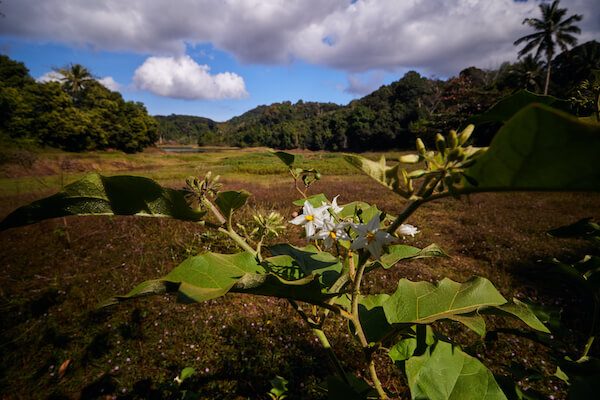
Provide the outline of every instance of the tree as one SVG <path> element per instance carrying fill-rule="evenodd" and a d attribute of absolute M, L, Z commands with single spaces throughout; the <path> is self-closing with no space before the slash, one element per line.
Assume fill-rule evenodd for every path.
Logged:
<path fill-rule="evenodd" d="M 543 61 L 542 61 L 530 54 L 529 54 L 520 61 L 514 64 L 508 71 L 508 78 L 511 84 L 515 87 L 532 91 L 537 93 L 541 87 L 541 83 L 543 79 Z"/>
<path fill-rule="evenodd" d="M 524 42 L 528 43 L 519 52 L 519 57 L 531 52 L 536 48 L 536 58 L 545 53 L 547 64 L 546 78 L 544 94 L 548 94 L 551 67 L 551 63 L 557 44 L 563 51 L 567 51 L 567 46 L 573 46 L 577 44 L 577 40 L 571 33 L 581 33 L 580 28 L 572 24 L 577 21 L 581 21 L 582 16 L 576 14 L 564 19 L 563 18 L 568 10 L 565 8 L 558 8 L 559 0 L 555 0 L 551 5 L 544 3 L 540 4 L 540 9 L 542 13 L 542 19 L 534 18 L 525 18 L 522 23 L 533 27 L 537 32 L 522 37 L 515 41 L 513 45 L 518 45 Z"/>
<path fill-rule="evenodd" d="M 95 79 L 87 68 L 79 64 L 72 64 L 72 63 L 62 68 L 54 68 L 54 71 L 62 75 L 61 81 L 65 90 L 71 94 L 74 100 L 77 100 L 80 92 L 86 85 L 89 82 Z"/>

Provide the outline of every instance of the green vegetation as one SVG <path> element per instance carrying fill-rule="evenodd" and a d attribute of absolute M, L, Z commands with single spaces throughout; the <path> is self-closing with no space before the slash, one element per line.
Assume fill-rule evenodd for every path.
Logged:
<path fill-rule="evenodd" d="M 385 398 L 410 395 L 414 398 L 446 399 L 537 398 L 567 394 L 568 398 L 588 398 L 597 392 L 599 370 L 595 339 L 600 313 L 595 273 L 598 263 L 593 243 L 580 263 L 552 262 L 548 272 L 566 273 L 585 288 L 580 294 L 593 296 L 591 322 L 577 338 L 565 331 L 554 310 L 521 298 L 507 299 L 486 276 L 455 280 L 439 272 L 434 280 L 414 282 L 402 267 L 422 258 L 447 257 L 447 253 L 427 238 L 418 245 L 407 236 L 428 235 L 443 230 L 438 221 L 422 231 L 405 223 L 431 202 L 481 192 L 515 190 L 575 190 L 600 191 L 600 177 L 592 162 L 600 147 L 600 125 L 588 124 L 553 108 L 538 104 L 524 104 L 522 94 L 492 109 L 485 117 L 502 125 L 488 150 L 470 146 L 473 126 L 435 138 L 435 151 L 417 140 L 417 154 L 401 154 L 398 162 L 376 161 L 356 155 L 344 156 L 350 163 L 404 200 L 392 202 L 391 213 L 381 214 L 382 197 L 377 206 L 361 201 L 345 203 L 330 202 L 324 193 L 306 198 L 308 189 L 319 184 L 324 177 L 312 167 L 300 167 L 293 153 L 274 152 L 291 174 L 301 198 L 293 203 L 303 209 L 293 215 L 292 224 L 303 225 L 309 245 L 297 248 L 295 239 L 273 244 L 283 233 L 285 217 L 275 211 L 255 208 L 268 202 L 253 203 L 247 190 L 228 190 L 208 174 L 205 179 L 189 178 L 183 192 L 163 187 L 145 177 L 89 175 L 53 195 L 17 209 L 2 221 L 0 229 L 8 229 L 68 215 L 135 215 L 177 219 L 197 226 L 204 238 L 187 245 L 183 262 L 154 279 L 146 278 L 127 294 L 124 290 L 101 303 L 103 307 L 126 301 L 137 305 L 140 297 L 159 295 L 159 302 L 173 292 L 182 303 L 200 303 L 201 309 L 223 296 L 238 293 L 284 299 L 312 334 L 330 363 L 326 374 L 310 372 L 313 386 L 306 391 L 304 382 L 296 386 L 292 365 L 272 358 L 269 362 L 283 366 L 277 373 L 275 396 L 321 397 L 318 390 L 327 391 L 329 398 Z M 207 387 L 206 374 L 197 381 L 191 377 L 204 366 L 196 364 L 174 366 L 171 385 L 168 379 L 156 386 L 147 381 L 145 387 L 164 395 L 169 389 L 177 398 L 192 393 L 212 397 L 243 396 L 249 392 L 236 386 Z M 111 376 L 121 374 L 122 363 L 113 367 L 112 356 L 106 361 L 111 371 L 80 391 L 82 395 L 99 386 L 106 392 L 142 396 L 138 383 L 130 390 Z M 587 220 L 550 232 L 555 238 L 578 236 L 597 241 L 598 225 Z M 495 360 L 491 350 L 501 335 L 526 339 L 528 346 L 513 346 L 510 365 Z M 87 357 L 102 358 L 110 348 L 106 335 L 96 336 L 76 363 L 85 370 Z M 224 335 L 247 338 L 247 323 L 235 318 L 219 322 L 221 329 L 232 328 Z M 216 357 L 203 371 L 208 374 L 215 363 L 221 371 L 245 365 L 239 358 L 221 365 L 223 357 Z M 357 181 L 344 179 L 338 189 L 345 197 L 352 193 Z M 123 339 L 129 337 L 133 325 L 140 325 L 140 315 L 133 315 L 124 328 Z M 270 196 L 286 196 L 279 183 L 270 183 Z M 192 322 L 181 327 L 190 334 L 207 332 Z M 222 238 L 220 248 L 211 249 L 211 230 Z M 514 252 L 511 238 L 500 245 L 502 254 Z M 254 397 L 266 395 L 271 371 Z M 66 219 L 57 231 L 70 244 Z M 65 360 L 57 372 L 61 380 L 72 359 Z M 198 347 L 185 341 L 181 355 Z M 469 232 L 471 223 L 479 225 L 480 215 L 461 228 Z M 340 328 L 346 327 L 348 341 L 340 340 Z M 597 209 L 597 193 L 586 203 Z M 249 346 L 235 342 L 243 356 Z M 246 154 L 246 158 L 261 161 L 262 155 Z M 515 216 L 521 203 L 504 217 Z M 485 242 L 499 246 L 487 233 Z M 246 202 L 252 207 L 249 215 L 243 211 Z M 536 273 L 533 286 L 542 290 Z M 533 369 L 534 360 L 546 368 Z M 250 326 L 262 321 L 254 316 Z M 218 378 L 208 377 L 209 382 L 218 383 Z M 429 268 L 443 262 L 430 262 Z M 237 314 L 244 309 L 237 303 Z M 282 329 L 291 324 L 281 321 Z M 399 390 L 398 381 L 407 386 Z"/>
<path fill-rule="evenodd" d="M 149 114 L 142 103 L 125 102 L 120 93 L 111 91 L 92 78 L 86 68 L 78 64 L 55 70 L 62 76 L 62 83 L 56 82 L 37 83 L 31 78 L 25 65 L 12 60 L 6 56 L 0 54 L 0 140 L 6 143 L 15 143 L 22 146 L 34 144 L 40 146 L 48 146 L 70 151 L 99 150 L 112 148 L 130 153 L 139 151 L 157 141 L 157 123 Z"/>
<path fill-rule="evenodd" d="M 366 150 L 403 149 L 413 148 L 417 138 L 432 146 L 436 133 L 463 127 L 470 118 L 483 112 L 499 101 L 520 90 L 539 92 L 543 86 L 548 69 L 538 57 L 528 55 L 513 64 L 505 63 L 497 70 L 484 71 L 475 67 L 465 68 L 458 76 L 445 81 L 427 78 L 414 71 L 409 71 L 400 80 L 384 86 L 372 93 L 345 106 L 328 103 L 299 102 L 295 104 L 288 102 L 260 106 L 226 122 L 215 122 L 205 118 L 174 115 L 158 118 L 160 136 L 166 140 L 187 144 L 196 143 L 202 146 L 222 145 L 233 146 L 264 146 L 281 149 L 299 148 L 313 150 L 344 151 L 362 152 Z M 600 43 L 590 41 L 560 54 L 552 60 L 551 67 L 554 72 L 550 86 L 551 92 L 563 99 L 570 99 L 572 112 L 579 116 L 589 116 L 595 114 L 594 95 L 588 88 L 594 80 L 593 69 L 600 69 Z M 478 145 L 488 145 L 497 126 L 477 126 L 476 139 Z"/>
<path fill-rule="evenodd" d="M 555 0 L 551 5 L 544 3 L 540 4 L 540 8 L 542 15 L 542 19 L 534 18 L 527 18 L 522 22 L 532 27 L 538 32 L 517 39 L 513 44 L 517 45 L 526 41 L 525 47 L 519 51 L 519 57 L 531 52 L 537 48 L 535 55 L 535 59 L 539 58 L 540 54 L 544 53 L 546 57 L 546 77 L 543 95 L 547 95 L 550 81 L 551 65 L 552 60 L 555 54 L 557 44 L 565 53 L 568 49 L 568 46 L 575 46 L 578 40 L 571 34 L 574 33 L 578 34 L 582 31 L 572 23 L 579 21 L 583 18 L 581 15 L 574 15 L 562 20 L 566 13 L 567 9 L 558 8 L 559 0 Z"/>

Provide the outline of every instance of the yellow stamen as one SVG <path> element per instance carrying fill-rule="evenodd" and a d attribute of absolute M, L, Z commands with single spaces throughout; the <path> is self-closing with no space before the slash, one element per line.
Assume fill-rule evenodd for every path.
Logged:
<path fill-rule="evenodd" d="M 330 233 L 330 237 L 335 240 L 336 239 L 336 235 L 335 232 L 331 231 Z"/>
<path fill-rule="evenodd" d="M 305 219 L 309 221 L 313 221 L 314 220 L 314 216 L 312 215 L 307 215 L 306 214 Z"/>
<path fill-rule="evenodd" d="M 375 234 L 371 232 L 368 232 L 366 235 L 366 236 L 368 243 L 372 243 L 370 242 L 375 238 Z"/>

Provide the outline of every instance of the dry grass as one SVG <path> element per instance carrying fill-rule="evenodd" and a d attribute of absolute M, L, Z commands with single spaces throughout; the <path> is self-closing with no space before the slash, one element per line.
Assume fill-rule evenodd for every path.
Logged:
<path fill-rule="evenodd" d="M 0 391 L 5 398 L 100 398 L 108 394 L 125 398 L 162 398 L 171 390 L 168 384 L 185 365 L 200 371 L 191 384 L 205 398 L 222 399 L 266 398 L 270 381 L 277 373 L 290 381 L 289 399 L 324 397 L 317 387 L 332 370 L 314 337 L 284 301 L 246 295 L 230 295 L 202 304 L 180 305 L 167 296 L 133 301 L 101 312 L 95 310 L 96 304 L 113 295 L 127 292 L 139 282 L 165 274 L 190 255 L 205 251 L 232 252 L 236 250 L 217 235 L 191 224 L 159 219 L 124 217 L 69 217 L 0 232 L 0 344 L 1 364 Z M 406 243 L 421 247 L 437 242 L 453 258 L 416 260 L 385 271 L 377 271 L 367 277 L 364 292 L 393 292 L 399 279 L 438 281 L 445 276 L 462 282 L 474 274 L 490 278 L 506 297 L 529 297 L 544 304 L 562 307 L 566 327 L 572 330 L 571 350 L 580 347 L 588 328 L 589 299 L 555 275 L 548 272 L 536 261 L 550 256 L 573 262 L 585 254 L 600 254 L 599 249 L 584 241 L 546 238 L 546 231 L 584 217 L 600 217 L 600 195 L 589 193 L 506 193 L 478 195 L 459 201 L 449 199 L 425 205 L 407 221 L 418 226 L 422 233 Z M 276 210 L 289 217 L 296 207 L 290 203 L 298 197 L 282 168 L 264 161 L 263 154 L 229 152 L 178 157 L 159 153 L 142 155 L 136 158 L 97 155 L 101 163 L 134 172 L 139 170 L 166 183 L 182 182 L 188 172 L 222 168 L 224 189 L 246 189 L 253 194 L 240 218 L 248 218 L 253 212 Z M 512 361 L 524 361 L 552 374 L 545 351 L 521 339 L 508 336 L 486 346 L 469 331 L 440 323 L 438 328 L 478 353 L 496 370 Z M 312 193 L 323 192 L 330 198 L 340 193 L 339 203 L 362 199 L 393 214 L 401 210 L 402 204 L 395 195 L 364 176 L 336 169 L 312 188 Z M 326 328 L 349 370 L 361 375 L 359 351 L 341 320 L 333 318 Z M 55 189 L 53 184 L 40 191 L 6 189 L 0 200 L 0 216 Z M 383 356 L 383 383 L 396 394 L 407 397 L 404 380 Z M 12 163 L 13 179 L 1 181 L 2 186 L 42 178 L 39 168 L 28 175 Z M 544 381 L 529 383 L 560 399 L 564 387 L 548 376 Z M 291 242 L 302 245 L 297 226 L 289 228 L 288 237 Z M 324 163 L 331 157 L 325 154 L 308 154 L 302 156 Z M 71 362 L 62 377 L 57 370 L 67 359 Z M 82 171 L 62 172 L 65 181 Z M 90 160 L 83 157 L 77 165 L 89 165 Z M 51 156 L 39 165 L 53 165 Z M 503 321 L 491 320 L 490 327 Z"/>

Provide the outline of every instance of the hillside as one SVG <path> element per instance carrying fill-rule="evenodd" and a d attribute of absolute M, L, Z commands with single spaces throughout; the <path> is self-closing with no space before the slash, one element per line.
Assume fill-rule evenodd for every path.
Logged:
<path fill-rule="evenodd" d="M 221 124 L 206 118 L 172 115 L 168 117 L 157 117 L 160 136 L 165 140 L 203 145 L 252 146 L 265 146 L 282 149 L 300 148 L 314 150 L 355 151 L 413 148 L 417 136 L 432 146 L 435 133 L 457 129 L 472 116 L 482 113 L 501 99 L 521 89 L 540 92 L 545 74 L 543 65 L 524 59 L 513 64 L 504 63 L 496 70 L 484 70 L 474 67 L 463 69 L 458 76 L 445 80 L 427 78 L 414 71 L 407 72 L 402 78 L 344 106 L 331 103 L 305 102 L 301 100 L 294 104 L 288 101 L 259 106 Z M 577 115 L 588 116 L 594 112 L 594 92 L 590 86 L 593 81 L 592 69 L 600 69 L 600 43 L 590 41 L 558 55 L 552 63 L 553 76 L 551 94 L 570 100 Z M 477 136 L 480 145 L 487 145 L 492 135 L 481 126 Z M 589 85 L 585 88 L 580 87 L 586 80 Z"/>

